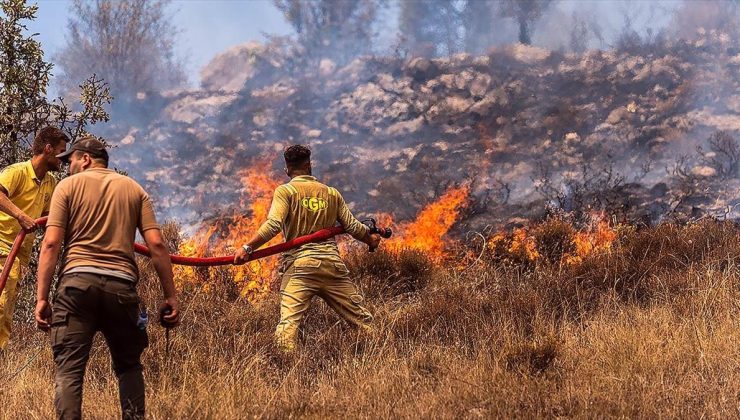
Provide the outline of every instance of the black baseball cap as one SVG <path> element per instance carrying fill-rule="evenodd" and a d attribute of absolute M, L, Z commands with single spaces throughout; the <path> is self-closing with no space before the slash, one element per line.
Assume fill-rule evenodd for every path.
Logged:
<path fill-rule="evenodd" d="M 109 160 L 109 156 L 104 144 L 99 140 L 92 136 L 86 136 L 74 142 L 68 150 L 56 156 L 65 163 L 69 163 L 69 156 L 76 151 L 84 152 L 90 154 L 90 156 L 103 159 L 107 161 Z"/>

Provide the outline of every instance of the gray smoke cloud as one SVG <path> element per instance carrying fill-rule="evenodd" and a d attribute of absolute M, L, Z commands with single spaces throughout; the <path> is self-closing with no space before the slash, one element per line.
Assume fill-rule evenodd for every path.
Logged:
<path fill-rule="evenodd" d="M 516 44 L 516 24 L 503 18 L 500 35 L 481 52 L 426 59 L 394 51 L 398 3 L 383 11 L 386 20 L 377 22 L 379 37 L 376 55 L 358 57 L 344 66 L 330 59 L 300 60 L 301 46 L 283 37 L 268 42 L 243 44 L 223 52 L 201 71 L 200 88 L 141 94 L 139 115 L 117 115 L 105 134 L 117 145 L 112 162 L 146 184 L 164 215 L 192 224 L 219 213 L 240 210 L 243 185 L 237 174 L 257 159 L 268 158 L 278 180 L 281 166 L 280 151 L 290 143 L 306 143 L 314 148 L 318 176 L 341 189 L 358 213 L 391 212 L 406 220 L 452 185 L 471 182 L 473 194 L 465 225 L 473 229 L 540 216 L 547 203 L 573 207 L 581 194 L 607 192 L 595 202 L 608 210 L 654 221 L 675 210 L 690 214 L 696 208 L 712 211 L 735 203 L 736 180 L 730 178 L 721 189 L 695 149 L 720 129 L 740 139 L 738 92 L 737 7 L 723 2 L 560 2 L 550 6 L 533 27 L 532 47 Z M 676 177 L 674 162 L 682 155 L 691 155 L 683 171 L 694 178 Z M 695 183 L 695 196 L 681 197 L 686 183 Z"/>

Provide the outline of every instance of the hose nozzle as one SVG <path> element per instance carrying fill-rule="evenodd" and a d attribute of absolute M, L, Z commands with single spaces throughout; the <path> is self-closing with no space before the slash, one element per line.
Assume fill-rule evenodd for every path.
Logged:
<path fill-rule="evenodd" d="M 381 228 L 377 226 L 377 222 L 374 218 L 370 218 L 362 221 L 362 223 L 366 225 L 369 229 L 369 234 L 377 234 L 386 239 L 392 237 L 392 230 L 389 228 Z M 376 249 L 370 247 L 369 252 L 374 252 Z"/>
<path fill-rule="evenodd" d="M 377 234 L 386 239 L 392 237 L 392 230 L 389 228 L 382 228 L 377 226 L 377 222 L 374 218 L 370 218 L 362 221 L 362 223 L 366 225 L 370 230 L 370 234 Z"/>

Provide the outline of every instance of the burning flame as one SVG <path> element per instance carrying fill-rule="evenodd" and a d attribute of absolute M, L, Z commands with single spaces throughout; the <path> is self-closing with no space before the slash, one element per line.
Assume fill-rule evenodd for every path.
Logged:
<path fill-rule="evenodd" d="M 519 228 L 514 230 L 511 244 L 509 248 L 509 252 L 520 257 L 530 261 L 534 261 L 539 258 L 540 254 L 537 250 L 535 240 L 528 234 L 527 230 L 523 228 Z"/>
<path fill-rule="evenodd" d="M 576 233 L 573 241 L 575 246 L 574 255 L 565 256 L 565 264 L 570 265 L 577 264 L 583 261 L 583 258 L 593 253 L 609 251 L 613 243 L 617 236 L 615 231 L 603 215 L 599 215 L 595 223 L 596 227 L 590 231 Z"/>
<path fill-rule="evenodd" d="M 181 255 L 200 257 L 206 256 L 206 250 L 215 255 L 225 255 L 233 253 L 235 248 L 246 242 L 257 230 L 262 222 L 267 218 L 274 190 L 279 186 L 280 182 L 271 176 L 269 160 L 265 160 L 252 165 L 239 173 L 245 193 L 241 201 L 241 208 L 249 208 L 249 212 L 235 212 L 227 217 L 223 217 L 210 224 L 204 226 L 192 237 L 181 244 L 179 251 Z M 423 209 L 414 221 L 395 226 L 390 215 L 384 213 L 378 217 L 378 224 L 384 227 L 393 225 L 395 232 L 391 239 L 384 241 L 382 246 L 394 252 L 398 252 L 403 249 L 412 249 L 427 253 L 435 262 L 444 259 L 447 247 L 442 239 L 457 220 L 460 212 L 468 205 L 469 186 L 465 185 L 447 191 L 440 198 Z M 275 277 L 278 261 L 276 255 L 251 262 L 242 266 L 234 266 L 229 268 L 235 282 L 240 286 L 242 295 L 252 302 L 260 301 L 269 291 L 271 280 Z M 178 266 L 176 270 L 180 287 L 186 282 L 208 285 L 209 275 L 208 270 Z M 280 242 L 280 238 L 274 238 L 267 246 Z"/>
<path fill-rule="evenodd" d="M 248 212 L 236 211 L 228 217 L 222 217 L 209 226 L 203 226 L 196 235 L 181 244 L 179 251 L 181 255 L 201 257 L 209 250 L 214 254 L 224 255 L 233 254 L 234 250 L 246 242 L 257 230 L 262 222 L 266 221 L 274 190 L 282 183 L 270 175 L 270 160 L 263 160 L 253 164 L 239 173 L 245 193 L 240 201 L 241 208 L 249 208 Z M 275 275 L 278 262 L 277 255 L 250 262 L 241 266 L 231 266 L 230 270 L 234 280 L 241 288 L 241 295 L 254 302 L 260 300 L 269 290 L 271 282 Z M 188 267 L 181 267 L 179 273 L 186 279 L 201 283 L 209 278 L 203 278 L 202 271 Z M 265 246 L 280 242 L 280 238 L 276 237 Z"/>
<path fill-rule="evenodd" d="M 461 211 L 468 206 L 469 186 L 465 185 L 449 189 L 439 199 L 422 209 L 414 221 L 394 226 L 392 217 L 386 214 L 378 218 L 378 225 L 394 227 L 394 236 L 388 240 L 384 240 L 381 246 L 393 252 L 398 252 L 403 249 L 412 249 L 426 253 L 432 260 L 439 261 L 445 259 L 447 247 L 442 239 L 458 219 Z"/>
<path fill-rule="evenodd" d="M 209 239 L 215 231 L 215 226 L 202 228 L 192 237 L 182 242 L 179 247 L 178 252 L 181 255 L 187 257 L 203 257 L 208 246 Z M 173 269 L 176 286 L 181 289 L 185 283 L 204 283 L 207 279 L 207 271 L 199 268 L 179 265 L 174 265 Z M 207 283 L 205 287 L 209 287 Z"/>
<path fill-rule="evenodd" d="M 181 244 L 179 251 L 181 255 L 203 257 L 208 249 L 212 254 L 225 255 L 232 253 L 255 233 L 268 214 L 274 190 L 280 185 L 279 181 L 271 176 L 270 161 L 264 160 L 251 165 L 239 173 L 245 192 L 240 202 L 241 207 L 249 210 L 236 212 L 203 227 L 192 237 Z M 467 207 L 470 190 L 469 184 L 451 188 L 436 200 L 420 211 L 414 221 L 394 224 L 392 214 L 382 214 L 377 217 L 378 225 L 384 227 L 388 226 L 394 228 L 394 237 L 383 241 L 382 247 L 396 253 L 406 249 L 416 250 L 424 253 L 438 263 L 445 261 L 451 248 L 444 237 L 460 217 L 460 212 Z M 585 257 L 594 253 L 609 251 L 617 235 L 604 214 L 594 214 L 590 227 L 578 232 L 568 224 L 562 235 L 568 242 L 559 257 L 560 264 L 572 265 L 581 263 Z M 511 233 L 497 232 L 488 241 L 488 248 L 497 256 L 511 261 L 536 263 L 545 257 L 538 241 L 537 226 L 514 229 Z M 253 302 L 261 300 L 268 292 L 278 265 L 277 255 L 255 261 L 242 266 L 233 266 L 228 269 L 234 282 L 240 287 L 241 295 Z M 209 287 L 210 276 L 207 269 L 178 266 L 176 270 L 180 288 L 186 282 L 192 282 Z M 342 251 L 346 252 L 349 248 L 347 241 L 340 241 Z M 281 238 L 274 238 L 267 246 L 280 242 Z"/>
<path fill-rule="evenodd" d="M 240 176 L 246 192 L 248 199 L 242 199 L 242 207 L 250 206 L 251 215 L 238 214 L 233 217 L 231 223 L 227 226 L 228 236 L 222 244 L 227 249 L 239 247 L 249 239 L 258 229 L 260 225 L 267 219 L 274 191 L 281 183 L 270 176 L 270 162 L 266 160 L 241 171 Z M 278 261 L 277 255 L 250 262 L 242 266 L 233 267 L 234 280 L 242 283 L 242 296 L 246 296 L 251 300 L 258 300 L 269 291 L 269 286 L 276 273 Z M 281 242 L 280 236 L 276 236 L 265 246 L 269 246 Z"/>
<path fill-rule="evenodd" d="M 563 252 L 560 258 L 560 265 L 575 265 L 581 263 L 585 257 L 597 253 L 609 251 L 617 237 L 617 233 L 603 213 L 591 215 L 592 220 L 589 227 L 579 232 L 569 226 L 570 235 L 566 232 L 560 234 L 562 239 L 568 241 L 563 248 Z M 493 235 L 488 241 L 488 247 L 493 253 L 495 257 L 517 262 L 535 263 L 543 259 L 542 250 L 538 248 L 536 230 L 544 225 L 540 225 L 529 228 L 525 227 L 516 229 L 511 233 L 499 232 Z"/>

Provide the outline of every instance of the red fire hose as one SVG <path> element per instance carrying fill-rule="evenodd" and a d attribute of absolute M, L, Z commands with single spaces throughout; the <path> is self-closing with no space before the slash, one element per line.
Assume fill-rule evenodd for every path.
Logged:
<path fill-rule="evenodd" d="M 312 234 L 296 238 L 292 240 L 272 246 L 254 251 L 249 257 L 249 261 L 255 260 L 283 252 L 304 245 L 304 244 L 326 240 L 334 236 L 344 233 L 344 227 L 338 226 L 320 230 Z M 172 263 L 179 265 L 204 267 L 205 266 L 219 266 L 233 264 L 234 260 L 234 255 L 218 257 L 201 258 L 193 257 L 186 257 L 178 255 L 170 255 Z M 21 230 L 17 236 L 9 253 L 0 276 L 0 294 L 4 290 L 11 268 L 26 236 L 26 231 Z M 152 256 L 146 246 L 136 243 L 135 242 L 134 247 L 135 252 L 147 256 Z M 44 217 L 36 220 L 36 223 L 40 226 L 44 227 L 48 218 Z"/>

